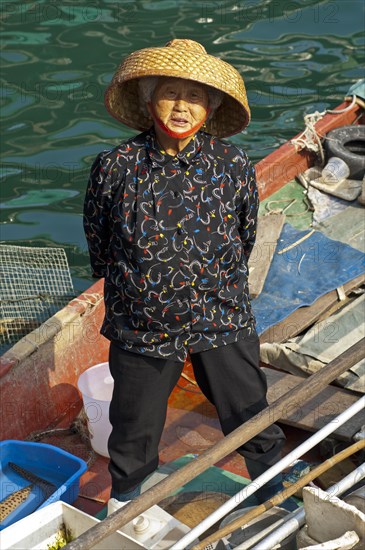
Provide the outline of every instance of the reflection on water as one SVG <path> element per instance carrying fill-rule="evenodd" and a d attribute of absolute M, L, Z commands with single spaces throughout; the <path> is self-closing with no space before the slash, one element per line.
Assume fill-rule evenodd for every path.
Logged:
<path fill-rule="evenodd" d="M 112 0 L 39 0 L 32 2 L 6 2 L 2 9 L 2 39 L 5 47 L 1 53 L 3 71 L 2 92 L 3 117 L 2 186 L 2 240 L 19 244 L 62 246 L 66 250 L 76 286 L 79 290 L 89 285 L 90 277 L 81 217 L 84 190 L 91 161 L 101 151 L 136 133 L 109 117 L 103 106 L 103 93 L 121 59 L 135 49 L 161 45 L 175 37 L 188 37 L 202 42 L 208 51 L 235 65 L 245 79 L 253 117 L 249 129 L 230 140 L 244 146 L 256 162 L 301 129 L 303 114 L 338 104 L 352 83 L 362 77 L 363 15 L 363 0 L 334 1 L 297 0 L 293 2 L 278 0 L 223 1 L 159 0 L 116 1 Z"/>

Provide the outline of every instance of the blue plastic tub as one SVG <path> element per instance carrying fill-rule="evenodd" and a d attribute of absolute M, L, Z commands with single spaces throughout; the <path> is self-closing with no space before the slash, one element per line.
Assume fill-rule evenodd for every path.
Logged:
<path fill-rule="evenodd" d="M 2 501 L 18 490 L 28 486 L 31 482 L 12 470 L 8 463 L 11 462 L 56 485 L 56 491 L 45 501 L 43 491 L 34 483 L 31 493 L 25 501 L 5 518 L 0 525 L 1 530 L 28 515 L 36 510 L 59 500 L 72 504 L 78 495 L 81 475 L 88 469 L 85 461 L 53 445 L 31 442 L 26 442 L 14 440 L 6 440 L 0 443 L 0 501 Z"/>

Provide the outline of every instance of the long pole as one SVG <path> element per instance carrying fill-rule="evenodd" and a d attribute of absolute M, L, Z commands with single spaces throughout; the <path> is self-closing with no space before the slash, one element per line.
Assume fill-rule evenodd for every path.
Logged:
<path fill-rule="evenodd" d="M 192 479 L 251 439 L 263 430 L 285 415 L 288 408 L 297 408 L 310 398 L 318 393 L 341 374 L 361 360 L 364 355 L 365 337 L 334 360 L 289 391 L 263 411 L 235 430 L 208 450 L 203 453 L 196 459 L 175 472 L 120 509 L 116 511 L 66 546 L 66 550 L 88 550 L 105 538 L 125 525 L 133 519 Z"/>
<path fill-rule="evenodd" d="M 263 538 L 253 547 L 254 541 L 248 546 L 253 550 L 266 550 L 269 548 L 274 548 L 277 544 L 281 542 L 291 534 L 297 531 L 302 526 L 305 524 L 305 510 L 303 506 L 301 508 L 291 513 L 285 517 L 282 525 Z M 336 483 L 328 489 L 326 491 L 329 497 L 340 496 L 349 489 L 365 477 L 365 463 L 364 463 L 344 478 Z"/>
<path fill-rule="evenodd" d="M 243 501 L 256 491 L 259 487 L 263 485 L 286 467 L 311 449 L 330 434 L 334 432 L 336 428 L 342 425 L 365 407 L 365 396 L 363 396 L 350 407 L 328 423 L 322 429 L 315 433 L 256 479 L 250 484 L 239 492 L 204 519 L 181 539 L 172 546 L 170 550 L 182 550 L 199 537 L 203 533 L 235 508 Z M 262 513 L 265 511 L 261 507 Z M 362 439 L 361 444 L 365 443 Z M 214 541 L 210 538 L 209 542 Z M 226 535 L 220 535 L 219 538 Z M 200 547 L 204 548 L 205 545 Z"/>
<path fill-rule="evenodd" d="M 207 546 L 230 534 L 237 529 L 242 527 L 266 511 L 281 503 L 295 493 L 299 489 L 303 487 L 336 464 L 355 453 L 365 448 L 365 440 L 361 440 L 340 452 L 319 465 L 285 489 L 271 498 L 271 499 L 249 511 L 218 530 L 194 546 L 192 550 L 203 550 Z M 186 548 L 185 545 L 180 548 Z"/>

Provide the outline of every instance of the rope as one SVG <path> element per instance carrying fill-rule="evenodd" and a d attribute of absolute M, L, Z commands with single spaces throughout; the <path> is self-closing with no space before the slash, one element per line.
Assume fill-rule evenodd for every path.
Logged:
<path fill-rule="evenodd" d="M 60 448 L 64 448 L 64 450 L 75 453 L 75 449 L 70 448 L 78 443 L 74 441 L 62 447 L 62 442 L 64 443 L 65 436 L 78 436 L 84 448 L 84 451 L 87 456 L 86 462 L 89 468 L 96 460 L 96 454 L 91 445 L 89 432 L 86 424 L 87 422 L 84 409 L 81 409 L 80 413 L 77 416 L 71 423 L 69 427 L 65 428 L 52 428 L 40 431 L 31 432 L 26 439 L 28 441 L 37 442 L 42 441 L 48 438 L 56 438 L 60 437 L 61 441 L 58 443 L 54 442 L 53 444 Z"/>
<path fill-rule="evenodd" d="M 293 243 L 292 244 L 277 252 L 279 255 L 284 253 L 290 250 L 295 247 L 302 242 L 311 236 L 315 231 L 315 229 L 313 229 L 310 231 L 298 240 Z"/>
<path fill-rule="evenodd" d="M 298 151 L 304 148 L 317 154 L 320 156 L 321 164 L 324 165 L 324 153 L 323 148 L 321 142 L 321 138 L 318 134 L 315 128 L 315 124 L 320 120 L 321 120 L 326 113 L 326 111 L 320 112 L 316 111 L 316 112 L 308 114 L 304 116 L 305 130 L 296 138 L 291 140 L 291 142 L 295 147 L 297 151 Z"/>
<path fill-rule="evenodd" d="M 92 293 L 86 294 L 87 293 L 83 294 L 81 300 L 78 296 L 71 301 L 74 302 L 78 302 L 84 304 L 88 304 L 92 306 L 95 306 L 103 300 L 103 296 L 99 296 L 101 295 L 97 293 Z"/>
<path fill-rule="evenodd" d="M 358 98 L 354 95 L 352 98 L 351 104 L 345 108 L 341 110 L 327 110 L 328 113 L 335 114 L 339 114 L 344 113 L 351 109 L 355 104 L 356 103 Z M 352 96 L 348 96 L 348 101 L 351 97 Z"/>
<path fill-rule="evenodd" d="M 353 108 L 357 100 L 356 96 L 352 96 L 352 101 L 346 108 L 339 110 L 326 110 L 321 112 L 317 111 L 304 116 L 305 129 L 298 137 L 291 140 L 291 142 L 295 147 L 297 151 L 299 151 L 304 148 L 317 154 L 320 158 L 321 166 L 323 166 L 325 161 L 325 156 L 321 140 L 322 136 L 317 133 L 315 126 L 318 121 L 322 119 L 324 115 L 328 113 L 333 114 L 341 114 L 346 112 Z"/>

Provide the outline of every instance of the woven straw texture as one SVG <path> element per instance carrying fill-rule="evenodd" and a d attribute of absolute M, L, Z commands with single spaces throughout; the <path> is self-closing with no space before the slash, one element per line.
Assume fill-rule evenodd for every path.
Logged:
<path fill-rule="evenodd" d="M 153 124 L 152 119 L 144 114 L 140 108 L 138 86 L 138 79 L 147 76 L 159 76 L 176 77 L 196 81 L 220 90 L 224 93 L 224 98 L 221 104 L 212 117 L 206 124 L 206 130 L 210 133 L 219 137 L 226 137 L 242 131 L 249 124 L 250 113 L 243 79 L 234 67 L 222 60 L 207 54 L 203 46 L 195 41 L 176 38 L 161 48 L 148 48 L 137 51 L 126 57 L 117 70 L 110 85 L 106 90 L 105 99 L 106 107 L 111 115 L 128 126 L 141 131 L 147 130 Z"/>

